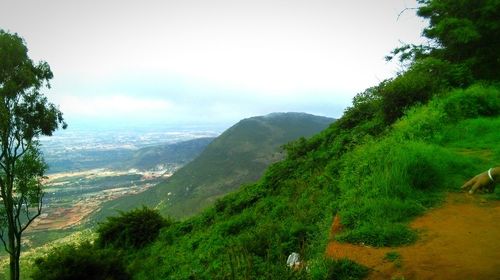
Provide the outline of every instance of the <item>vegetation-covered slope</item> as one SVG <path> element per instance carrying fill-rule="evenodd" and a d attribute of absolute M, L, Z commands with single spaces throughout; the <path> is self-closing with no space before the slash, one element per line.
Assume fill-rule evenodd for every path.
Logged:
<path fill-rule="evenodd" d="M 211 142 L 199 156 L 178 171 L 164 183 L 158 185 L 138 195 L 127 197 L 106 203 L 103 207 L 104 211 L 111 209 L 119 209 L 126 210 L 141 204 L 152 206 L 158 205 L 162 213 L 180 217 L 184 217 L 198 212 L 206 206 L 214 202 L 216 198 L 236 189 L 242 184 L 257 181 L 268 165 L 283 158 L 281 146 L 300 137 L 308 137 L 326 128 L 334 119 L 301 113 L 274 113 L 269 115 L 245 119 L 237 123 Z"/>

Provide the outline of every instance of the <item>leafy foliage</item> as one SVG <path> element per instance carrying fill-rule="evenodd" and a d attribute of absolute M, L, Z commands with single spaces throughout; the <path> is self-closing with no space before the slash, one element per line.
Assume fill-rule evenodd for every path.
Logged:
<path fill-rule="evenodd" d="M 35 260 L 35 268 L 31 276 L 32 279 L 47 280 L 93 279 L 98 280 L 126 280 L 131 278 L 125 271 L 121 256 L 118 252 L 110 250 L 97 249 L 89 243 L 84 243 L 79 245 L 67 245 L 59 248 L 53 251 L 46 257 Z"/>
<path fill-rule="evenodd" d="M 40 91 L 45 86 L 49 87 L 49 81 L 53 76 L 49 66 L 46 62 L 40 62 L 36 64 L 28 57 L 28 51 L 23 39 L 16 34 L 7 33 L 0 29 L 0 199 L 0 238 L 6 251 L 10 256 L 10 279 L 19 279 L 20 272 L 19 265 L 22 234 L 27 228 L 41 213 L 43 194 L 42 189 L 42 181 L 46 166 L 40 153 L 37 140 L 40 135 L 50 136 L 59 126 L 66 127 L 61 113 L 55 105 L 49 102 Z"/>
<path fill-rule="evenodd" d="M 500 72 L 500 62 L 498 54 L 500 49 L 500 43 L 497 39 L 500 35 L 500 25 L 498 21 L 500 14 L 500 2 L 496 0 L 464 1 L 434 0 L 418 0 L 420 6 L 417 11 L 418 15 L 429 20 L 429 26 L 423 30 L 423 35 L 432 42 L 428 45 L 404 45 L 395 49 L 386 59 L 390 60 L 399 55 L 400 61 L 410 61 L 410 64 L 424 58 L 431 57 L 470 69 L 474 80 L 497 80 Z"/>
<path fill-rule="evenodd" d="M 381 107 L 385 119 L 388 124 L 392 123 L 404 114 L 402 113 L 411 106 L 419 103 L 422 104 L 427 102 L 435 95 L 451 88 L 464 86 L 469 84 L 471 79 L 467 68 L 434 58 L 425 58 L 427 59 L 418 60 L 412 65 L 408 71 L 389 82 L 382 88 L 380 93 L 382 98 Z"/>
<path fill-rule="evenodd" d="M 137 209 L 126 212 L 121 212 L 119 216 L 113 217 L 108 217 L 107 221 L 100 224 L 97 230 L 98 235 L 97 244 L 101 247 L 130 248 L 137 248 L 142 247 L 151 242 L 157 237 L 162 227 L 167 226 L 172 223 L 171 221 L 163 218 L 157 211 L 144 207 L 141 209 Z"/>
<path fill-rule="evenodd" d="M 434 40 L 438 43 L 438 47 L 431 52 L 432 56 L 440 57 L 453 63 L 468 65 L 472 70 L 476 79 L 498 79 L 500 72 L 500 62 L 499 58 L 500 42 L 498 39 L 500 36 L 500 24 L 498 20 L 500 17 L 500 1 L 496 0 L 466 1 L 431 0 L 420 0 L 421 6 L 418 11 L 418 15 L 429 20 L 429 26 L 422 32 L 426 37 Z"/>

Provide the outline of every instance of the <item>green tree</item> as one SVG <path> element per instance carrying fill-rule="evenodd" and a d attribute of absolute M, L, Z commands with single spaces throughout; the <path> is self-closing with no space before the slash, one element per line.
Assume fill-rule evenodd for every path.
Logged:
<path fill-rule="evenodd" d="M 438 45 L 432 52 L 433 55 L 449 61 L 453 63 L 462 64 L 469 66 L 477 79 L 498 79 L 500 72 L 500 0 L 419 0 L 419 4 L 423 4 L 418 10 L 418 15 L 429 20 L 429 26 L 423 30 L 423 35 L 430 39 L 434 40 Z"/>
<path fill-rule="evenodd" d="M 428 27 L 423 30 L 422 34 L 429 39 L 429 45 L 404 45 L 395 49 L 387 59 L 391 59 L 397 55 L 401 61 L 415 61 L 429 56 L 449 62 L 461 67 L 470 69 L 475 79 L 484 80 L 497 80 L 500 75 L 500 20 L 500 0 L 416 0 L 419 4 L 417 15 L 430 21 Z"/>
<path fill-rule="evenodd" d="M 50 136 L 59 126 L 66 127 L 62 114 L 54 104 L 48 102 L 47 98 L 39 91 L 43 88 L 50 87 L 49 82 L 53 75 L 47 62 L 34 63 L 28 56 L 24 40 L 17 35 L 0 30 L 0 200 L 0 237 L 5 249 L 10 256 L 10 279 L 19 279 L 19 262 L 21 250 L 21 235 L 36 218 L 41 214 L 43 194 L 42 185 L 46 167 L 39 149 L 38 137 L 42 135 Z"/>

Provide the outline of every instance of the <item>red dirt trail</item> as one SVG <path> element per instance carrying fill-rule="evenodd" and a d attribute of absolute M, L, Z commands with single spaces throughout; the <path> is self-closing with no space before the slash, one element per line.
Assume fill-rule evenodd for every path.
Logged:
<path fill-rule="evenodd" d="M 327 246 L 326 255 L 335 258 L 348 258 L 372 269 L 367 279 L 500 279 L 500 201 L 487 201 L 479 195 L 473 196 L 461 193 L 454 193 L 448 195 L 445 203 L 413 221 L 410 225 L 419 232 L 419 240 L 414 244 L 402 247 L 386 248 L 375 248 L 367 246 L 347 244 L 333 241 Z M 396 252 L 401 256 L 399 261 L 391 262 L 385 259 L 387 252 Z M 332 236 L 341 230 L 340 220 L 336 217 L 332 226 Z"/>

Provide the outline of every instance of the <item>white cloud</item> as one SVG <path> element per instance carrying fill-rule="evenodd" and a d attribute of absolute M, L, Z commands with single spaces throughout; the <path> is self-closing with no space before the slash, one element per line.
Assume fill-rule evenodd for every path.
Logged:
<path fill-rule="evenodd" d="M 87 117 L 96 118 L 94 117 L 117 118 L 128 118 L 131 116 L 137 116 L 142 119 L 156 115 L 172 110 L 174 106 L 166 100 L 157 99 L 139 98 L 121 95 L 94 96 L 64 95 L 57 99 L 56 102 L 64 113 L 71 116 Z"/>
<path fill-rule="evenodd" d="M 384 62 L 383 57 L 401 41 L 416 42 L 424 23 L 410 12 L 406 12 L 397 20 L 398 15 L 404 8 L 416 5 L 414 1 L 402 0 L 371 1 L 304 0 L 156 0 L 140 1 L 106 0 L 71 1 L 63 0 L 39 1 L 0 1 L 0 26 L 18 33 L 26 39 L 31 56 L 36 60 L 42 59 L 48 61 L 54 72 L 54 102 L 59 104 L 67 116 L 108 117 L 115 115 L 137 118 L 201 119 L 225 117 L 233 121 L 244 114 L 259 114 L 264 111 L 282 111 L 290 109 L 325 112 L 325 104 L 333 108 L 329 115 L 338 117 L 353 95 L 394 74 L 397 66 Z"/>

